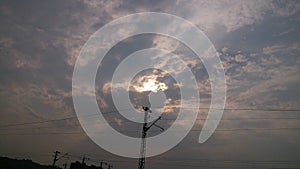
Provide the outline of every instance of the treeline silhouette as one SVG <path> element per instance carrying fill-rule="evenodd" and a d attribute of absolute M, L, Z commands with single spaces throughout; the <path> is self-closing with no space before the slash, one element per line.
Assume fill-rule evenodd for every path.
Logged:
<path fill-rule="evenodd" d="M 79 162 L 78 161 L 71 163 L 70 168 L 71 169 L 104 169 L 102 167 L 98 167 L 93 165 L 89 166 L 84 163 L 82 164 Z"/>
<path fill-rule="evenodd" d="M 7 157 L 0 157 L 0 169 L 51 169 L 53 168 L 49 165 L 42 165 L 32 161 L 33 160 L 25 159 L 20 160 L 16 159 L 12 159 Z"/>
<path fill-rule="evenodd" d="M 48 165 L 42 165 L 32 161 L 33 160 L 25 159 L 20 160 L 18 159 L 14 159 L 6 157 L 0 157 L 0 169 L 52 169 L 52 166 Z M 83 164 L 77 161 L 71 163 L 69 169 L 103 169 L 102 167 L 98 167 L 94 165 L 90 165 L 90 166 L 84 163 Z M 57 167 L 56 165 L 55 169 L 62 169 L 61 167 Z"/>

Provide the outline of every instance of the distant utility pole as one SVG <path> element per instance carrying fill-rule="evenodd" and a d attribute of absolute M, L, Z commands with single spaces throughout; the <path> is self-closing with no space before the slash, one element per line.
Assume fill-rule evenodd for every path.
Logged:
<path fill-rule="evenodd" d="M 54 157 L 52 165 L 52 169 L 55 169 L 55 163 L 62 158 L 68 155 L 68 153 L 66 153 L 63 155 L 59 157 L 57 156 L 62 152 L 56 151 L 55 150 L 53 157 Z"/>
<path fill-rule="evenodd" d="M 106 165 L 109 163 L 103 161 L 102 159 L 100 162 L 100 165 L 101 169 L 103 169 L 103 164 Z"/>
<path fill-rule="evenodd" d="M 85 161 L 86 158 L 87 157 L 83 156 L 81 164 L 83 165 Z"/>
<path fill-rule="evenodd" d="M 156 119 L 149 127 L 147 122 L 148 118 L 148 112 L 153 112 L 147 107 L 143 107 L 143 109 L 145 112 L 144 117 L 144 121 L 142 131 L 142 140 L 141 144 L 140 153 L 139 164 L 138 169 L 144 169 L 145 167 L 145 161 L 146 147 L 146 143 L 147 131 L 154 125 L 159 128 L 163 130 L 164 130 L 163 128 L 155 124 L 157 121 L 161 119 L 161 116 Z"/>
<path fill-rule="evenodd" d="M 54 157 L 52 165 L 52 169 L 56 168 L 55 167 L 56 160 L 57 162 L 58 160 L 58 154 L 60 154 L 60 152 L 59 151 L 55 151 L 54 154 L 54 156 L 52 157 Z"/>
<path fill-rule="evenodd" d="M 89 160 L 89 158 L 88 158 L 84 156 L 83 156 L 82 160 L 82 164 L 81 162 L 82 166 L 86 163 L 83 163 L 86 161 L 84 160 Z"/>
<path fill-rule="evenodd" d="M 67 163 L 64 163 L 63 165 L 64 169 L 66 169 L 67 165 Z"/>

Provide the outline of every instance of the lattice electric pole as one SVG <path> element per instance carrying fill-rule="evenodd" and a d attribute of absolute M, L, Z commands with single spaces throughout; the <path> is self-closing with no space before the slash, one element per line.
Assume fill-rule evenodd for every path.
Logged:
<path fill-rule="evenodd" d="M 144 113 L 145 111 L 144 117 L 144 121 L 142 131 L 142 138 L 140 152 L 139 164 L 138 169 L 144 169 L 145 167 L 145 163 L 146 147 L 146 143 L 147 131 L 154 125 L 158 127 L 163 130 L 164 129 L 154 124 L 156 123 L 156 122 L 161 119 L 161 116 L 156 119 L 149 127 L 147 122 L 148 118 L 148 112 L 153 112 L 147 107 L 143 107 Z"/>

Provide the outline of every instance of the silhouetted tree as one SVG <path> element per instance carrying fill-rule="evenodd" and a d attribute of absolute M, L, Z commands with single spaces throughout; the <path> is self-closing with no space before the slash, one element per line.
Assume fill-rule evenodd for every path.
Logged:
<path fill-rule="evenodd" d="M 31 160 L 25 159 L 20 160 L 16 159 L 12 159 L 7 157 L 0 157 L 0 169 L 51 169 L 51 166 L 39 165 L 41 164 L 36 163 Z M 60 167 L 59 169 L 61 169 Z"/>

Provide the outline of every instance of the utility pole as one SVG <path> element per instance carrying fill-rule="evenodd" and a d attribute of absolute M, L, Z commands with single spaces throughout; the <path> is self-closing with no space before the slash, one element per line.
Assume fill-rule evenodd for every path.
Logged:
<path fill-rule="evenodd" d="M 54 157 L 52 165 L 52 169 L 56 168 L 55 167 L 55 164 L 58 160 L 58 154 L 60 154 L 60 152 L 59 151 L 55 151 L 54 153 Z"/>
<path fill-rule="evenodd" d="M 59 157 L 57 156 L 62 152 L 56 151 L 55 150 L 53 157 L 54 157 L 52 165 L 52 169 L 55 169 L 55 163 L 62 158 L 68 155 L 68 153 L 66 153 L 63 155 Z"/>
<path fill-rule="evenodd" d="M 86 157 L 84 156 L 83 155 L 82 161 L 83 162 L 81 163 L 83 167 L 85 164 L 85 162 L 84 164 L 85 160 L 89 160 L 90 159 Z"/>
<path fill-rule="evenodd" d="M 161 119 L 161 116 L 156 119 L 149 127 L 147 122 L 148 118 L 148 112 L 153 112 L 147 107 L 143 107 L 144 113 L 145 111 L 144 117 L 144 121 L 142 131 L 142 138 L 140 152 L 139 164 L 138 169 L 144 169 L 145 167 L 145 161 L 146 147 L 146 143 L 147 131 L 154 125 L 159 128 L 163 130 L 164 130 L 163 128 L 155 124 L 157 121 Z"/>
<path fill-rule="evenodd" d="M 64 169 L 66 169 L 67 165 L 67 163 L 64 163 L 63 165 Z"/>
<path fill-rule="evenodd" d="M 107 162 L 105 162 L 102 160 L 101 159 L 100 164 L 101 169 L 103 169 L 103 164 L 106 165 L 107 165 Z"/>
<path fill-rule="evenodd" d="M 83 156 L 81 165 L 82 164 L 83 165 L 85 161 L 86 157 L 84 156 Z"/>

